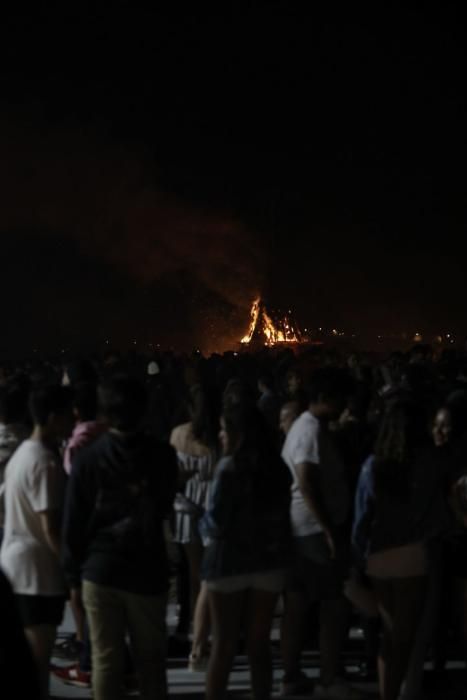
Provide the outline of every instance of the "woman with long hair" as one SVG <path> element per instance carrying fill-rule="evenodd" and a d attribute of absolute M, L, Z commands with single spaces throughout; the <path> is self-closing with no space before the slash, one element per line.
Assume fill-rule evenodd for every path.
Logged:
<path fill-rule="evenodd" d="M 358 482 L 353 533 L 353 543 L 356 550 L 366 562 L 366 571 L 370 578 L 376 595 L 383 628 L 383 637 L 379 660 L 379 680 L 382 700 L 397 700 L 407 671 L 417 629 L 423 610 L 427 585 L 428 559 L 427 543 L 435 533 L 441 506 L 440 476 L 433 461 L 426 458 L 428 432 L 425 412 L 421 406 L 409 399 L 398 399 L 389 405 L 383 418 L 373 454 L 364 465 Z"/>
<path fill-rule="evenodd" d="M 240 396 L 228 394 L 225 398 L 220 435 L 224 456 L 217 465 L 209 508 L 200 523 L 200 530 L 207 547 L 203 561 L 203 575 L 206 581 L 212 624 L 212 647 L 206 682 L 206 700 L 220 700 L 224 697 L 243 621 L 245 625 L 246 647 L 250 664 L 253 696 L 257 700 L 269 700 L 272 686 L 272 667 L 270 645 L 270 630 L 278 597 L 283 589 L 290 542 L 289 504 L 290 500 L 290 478 L 288 469 L 269 442 L 268 433 L 256 408 Z"/>
<path fill-rule="evenodd" d="M 209 632 L 209 610 L 207 602 L 207 591 L 200 581 L 200 570 L 203 553 L 203 547 L 198 530 L 198 522 L 208 503 L 218 451 L 217 447 L 218 441 L 217 435 L 219 418 L 215 398 L 211 396 L 201 384 L 195 384 L 190 389 L 188 405 L 190 421 L 176 427 L 171 434 L 170 443 L 176 450 L 180 468 L 180 473 L 184 482 L 183 489 L 175 499 L 175 540 L 183 545 L 188 562 L 190 587 L 190 609 L 193 616 L 193 637 L 192 648 L 189 659 L 189 669 L 195 671 L 204 670 L 207 663 L 207 648 Z M 189 610 L 186 615 L 188 623 Z"/>

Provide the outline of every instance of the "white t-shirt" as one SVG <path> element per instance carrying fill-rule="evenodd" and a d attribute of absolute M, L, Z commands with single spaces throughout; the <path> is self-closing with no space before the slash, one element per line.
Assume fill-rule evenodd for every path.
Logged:
<path fill-rule="evenodd" d="M 0 556 L 0 563 L 11 583 L 15 593 L 33 595 L 63 595 L 66 590 L 65 581 L 59 559 L 48 545 L 41 525 L 39 513 L 48 510 L 62 510 L 66 476 L 55 454 L 38 441 L 29 439 L 21 444 L 8 462 L 5 474 L 5 508 L 6 512 L 4 536 Z"/>
<path fill-rule="evenodd" d="M 292 473 L 293 481 L 291 488 L 291 518 L 293 535 L 300 537 L 318 533 L 323 530 L 314 514 L 305 501 L 299 487 L 296 470 L 297 465 L 305 463 L 312 463 L 320 467 L 320 482 L 325 506 L 334 525 L 343 524 L 347 516 L 350 502 L 349 489 L 343 465 L 331 441 L 322 428 L 317 418 L 309 411 L 304 411 L 293 424 L 287 436 L 282 452 L 282 457 Z"/>

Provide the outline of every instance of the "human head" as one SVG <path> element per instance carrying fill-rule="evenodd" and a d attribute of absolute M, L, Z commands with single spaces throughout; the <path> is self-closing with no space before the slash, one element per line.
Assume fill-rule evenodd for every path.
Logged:
<path fill-rule="evenodd" d="M 72 404 L 75 417 L 79 422 L 92 421 L 96 419 L 97 409 L 97 388 L 94 382 L 80 382 L 73 387 L 73 397 Z"/>
<path fill-rule="evenodd" d="M 281 431 L 284 435 L 287 435 L 294 422 L 298 416 L 300 412 L 300 407 L 298 401 L 288 401 L 281 407 L 279 421 L 279 427 Z"/>
<path fill-rule="evenodd" d="M 265 426 L 261 416 L 254 403 L 248 400 L 242 400 L 238 401 L 224 400 L 221 421 L 221 429 L 219 435 L 222 448 L 225 454 L 233 455 L 241 449 L 245 450 L 263 444 L 266 437 Z"/>
<path fill-rule="evenodd" d="M 98 387 L 98 401 L 100 412 L 111 428 L 124 432 L 135 432 L 138 428 L 146 411 L 146 393 L 144 387 L 137 379 L 125 374 L 119 374 L 111 377 Z"/>
<path fill-rule="evenodd" d="M 189 391 L 188 408 L 192 425 L 193 436 L 206 445 L 212 447 L 216 446 L 217 440 L 217 433 L 219 422 L 219 418 L 218 403 L 215 396 L 204 387 L 200 384 L 194 384 Z"/>
<path fill-rule="evenodd" d="M 286 377 L 286 390 L 289 397 L 295 397 L 299 393 L 302 386 L 302 377 L 300 372 L 297 367 L 293 367 L 288 370 Z"/>
<path fill-rule="evenodd" d="M 312 375 L 308 387 L 309 408 L 316 417 L 326 420 L 333 420 L 337 419 L 345 408 L 348 398 L 352 393 L 354 389 L 354 384 L 349 374 L 346 370 L 335 367 L 325 367 L 315 371 Z"/>
<path fill-rule="evenodd" d="M 434 441 L 436 446 L 441 446 L 451 441 L 460 439 L 467 431 L 467 393 L 463 391 L 457 391 L 450 394 L 445 403 L 437 412 L 433 423 L 432 432 Z"/>
<path fill-rule="evenodd" d="M 425 412 L 421 404 L 411 399 L 399 398 L 388 403 L 380 428 L 375 446 L 375 455 L 378 459 L 388 462 L 403 463 L 410 459 L 413 450 L 423 446 L 427 439 L 427 426 Z"/>
<path fill-rule="evenodd" d="M 38 428 L 47 433 L 49 437 L 53 440 L 59 441 L 65 439 L 69 434 L 71 430 L 73 421 L 72 416 L 72 394 L 69 388 L 54 384 L 52 385 L 46 385 L 34 388 L 31 393 L 29 399 L 29 409 L 35 428 Z"/>

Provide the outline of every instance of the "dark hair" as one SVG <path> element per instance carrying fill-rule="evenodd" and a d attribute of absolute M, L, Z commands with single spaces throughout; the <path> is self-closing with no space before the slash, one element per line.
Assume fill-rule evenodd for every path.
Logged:
<path fill-rule="evenodd" d="M 376 441 L 374 453 L 375 457 L 374 464 L 375 484 L 377 497 L 387 491 L 397 491 L 402 494 L 407 491 L 410 470 L 417 453 L 427 442 L 428 438 L 427 419 L 426 412 L 420 404 L 410 399 L 396 399 L 388 404 L 380 428 Z"/>
<path fill-rule="evenodd" d="M 146 407 L 146 393 L 144 385 L 130 375 L 121 374 L 115 375 L 104 382 L 98 387 L 98 401 L 100 410 L 110 426 L 124 432 L 131 432 L 137 429 L 143 418 Z"/>
<path fill-rule="evenodd" d="M 190 388 L 189 397 L 189 409 L 194 437 L 204 444 L 210 447 L 215 447 L 217 444 L 217 438 L 219 422 L 219 412 L 216 399 L 206 388 L 199 384 L 195 384 Z"/>
<path fill-rule="evenodd" d="M 72 391 L 67 387 L 54 384 L 37 387 L 33 389 L 29 398 L 29 410 L 33 421 L 35 425 L 44 426 L 47 424 L 49 417 L 53 414 L 62 416 L 71 410 L 72 398 Z"/>
<path fill-rule="evenodd" d="M 222 414 L 230 445 L 236 445 L 231 454 L 236 457 L 236 464 L 246 466 L 247 462 L 249 467 L 255 469 L 258 465 L 259 454 L 272 450 L 269 441 L 269 435 L 265 421 L 255 404 L 248 400 L 225 400 Z"/>
<path fill-rule="evenodd" d="M 345 398 L 351 395 L 354 389 L 354 383 L 349 373 L 346 369 L 335 367 L 324 367 L 314 371 L 308 384 L 308 397 L 310 402 L 316 402 L 323 396 L 328 399 L 334 399 Z"/>
<path fill-rule="evenodd" d="M 91 421 L 96 419 L 97 407 L 97 388 L 94 382 L 80 382 L 73 386 L 73 398 L 72 405 L 78 412 L 80 420 L 85 421 Z"/>

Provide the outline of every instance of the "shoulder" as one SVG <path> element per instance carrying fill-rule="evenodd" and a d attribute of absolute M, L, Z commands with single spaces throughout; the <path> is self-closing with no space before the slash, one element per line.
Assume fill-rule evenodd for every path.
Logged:
<path fill-rule="evenodd" d="M 231 456 L 225 456 L 220 459 L 217 465 L 216 470 L 216 476 L 220 477 L 224 475 L 228 475 L 234 472 L 235 468 L 234 458 Z"/>
<path fill-rule="evenodd" d="M 188 455 L 194 457 L 208 457 L 211 453 L 210 448 L 202 443 L 194 437 L 191 423 L 187 423 L 176 427 L 172 432 L 170 439 L 170 443 L 179 453 Z"/>
<path fill-rule="evenodd" d="M 307 410 L 302 413 L 297 419 L 292 426 L 290 433 L 292 439 L 297 441 L 301 439 L 314 438 L 320 431 L 320 425 L 318 420 Z"/>
<path fill-rule="evenodd" d="M 189 422 L 177 426 L 172 430 L 169 441 L 172 446 L 177 450 L 182 448 L 191 432 L 191 423 Z"/>

